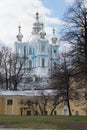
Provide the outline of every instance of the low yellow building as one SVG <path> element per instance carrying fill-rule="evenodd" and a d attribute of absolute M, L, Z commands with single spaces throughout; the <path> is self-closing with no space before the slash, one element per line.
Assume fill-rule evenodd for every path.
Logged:
<path fill-rule="evenodd" d="M 46 94 L 46 96 L 42 96 L 38 94 L 37 94 L 36 90 L 34 93 L 31 91 L 13 91 L 7 90 L 9 91 L 4 91 L 0 92 L 0 115 L 52 115 L 50 114 L 55 115 L 66 115 L 70 114 L 68 112 L 67 102 L 66 101 L 62 102 L 55 107 L 54 106 L 54 96 L 52 95 L 48 97 Z M 70 101 L 70 103 L 72 115 L 82 115 L 87 116 L 87 105 L 85 102 L 83 106 L 82 104 L 81 106 L 81 102 L 78 100 L 72 100 L 74 101 Z M 85 99 L 83 100 L 85 101 Z"/>

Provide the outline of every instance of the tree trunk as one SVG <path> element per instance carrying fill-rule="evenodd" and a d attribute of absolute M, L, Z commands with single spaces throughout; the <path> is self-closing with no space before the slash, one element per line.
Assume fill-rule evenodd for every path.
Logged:
<path fill-rule="evenodd" d="M 14 81 L 14 90 L 17 90 L 17 83 L 18 82 Z"/>
<path fill-rule="evenodd" d="M 69 99 L 68 101 L 67 99 L 68 102 L 67 103 L 69 112 L 69 116 L 72 116 L 70 105 Z"/>
<path fill-rule="evenodd" d="M 54 106 L 54 107 L 51 111 L 50 115 L 52 116 L 53 114 L 54 109 L 55 111 L 56 106 Z"/>

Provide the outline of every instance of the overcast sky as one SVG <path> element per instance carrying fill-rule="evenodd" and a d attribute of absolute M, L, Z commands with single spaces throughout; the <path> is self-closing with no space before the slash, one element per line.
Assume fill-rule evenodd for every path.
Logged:
<path fill-rule="evenodd" d="M 58 35 L 59 29 L 59 25 L 60 27 L 63 23 L 62 19 L 61 21 L 62 16 L 64 13 L 68 4 L 70 4 L 75 0 L 0 0 L 0 41 L 1 41 L 8 45 L 14 45 L 14 43 L 16 40 L 16 36 L 18 33 L 18 26 L 21 22 L 22 29 L 22 33 L 24 37 L 23 36 L 23 41 L 27 42 L 29 38 L 32 30 L 32 24 L 35 20 L 35 15 L 36 11 L 38 11 L 40 16 L 40 20 L 44 22 L 45 24 L 45 31 L 49 34 L 51 35 L 52 29 L 53 27 L 57 28 L 56 30 Z"/>

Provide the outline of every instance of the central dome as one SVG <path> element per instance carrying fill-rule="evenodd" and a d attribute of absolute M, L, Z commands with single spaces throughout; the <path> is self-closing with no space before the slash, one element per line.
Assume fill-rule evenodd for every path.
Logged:
<path fill-rule="evenodd" d="M 37 34 L 35 34 L 31 36 L 29 40 L 29 45 L 33 46 L 34 45 L 37 43 L 38 43 L 39 37 Z"/>

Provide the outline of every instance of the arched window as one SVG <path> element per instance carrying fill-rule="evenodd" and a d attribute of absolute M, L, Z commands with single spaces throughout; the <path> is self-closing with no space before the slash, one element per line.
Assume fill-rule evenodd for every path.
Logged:
<path fill-rule="evenodd" d="M 55 61 L 54 64 L 54 69 L 56 69 L 57 65 Z"/>
<path fill-rule="evenodd" d="M 29 69 L 33 68 L 32 67 L 32 62 L 33 61 L 29 60 Z"/>
<path fill-rule="evenodd" d="M 45 50 L 45 46 L 43 44 L 41 50 L 43 53 Z"/>
<path fill-rule="evenodd" d="M 45 59 L 42 59 L 42 67 L 45 67 Z"/>
<path fill-rule="evenodd" d="M 29 51 L 29 55 L 32 55 L 32 48 L 30 48 Z"/>
<path fill-rule="evenodd" d="M 19 48 L 18 52 L 19 50 L 19 54 L 21 54 L 21 48 Z"/>
<path fill-rule="evenodd" d="M 56 50 L 54 50 L 54 54 L 56 54 Z"/>
<path fill-rule="evenodd" d="M 24 58 L 26 55 L 26 46 L 24 46 Z"/>

